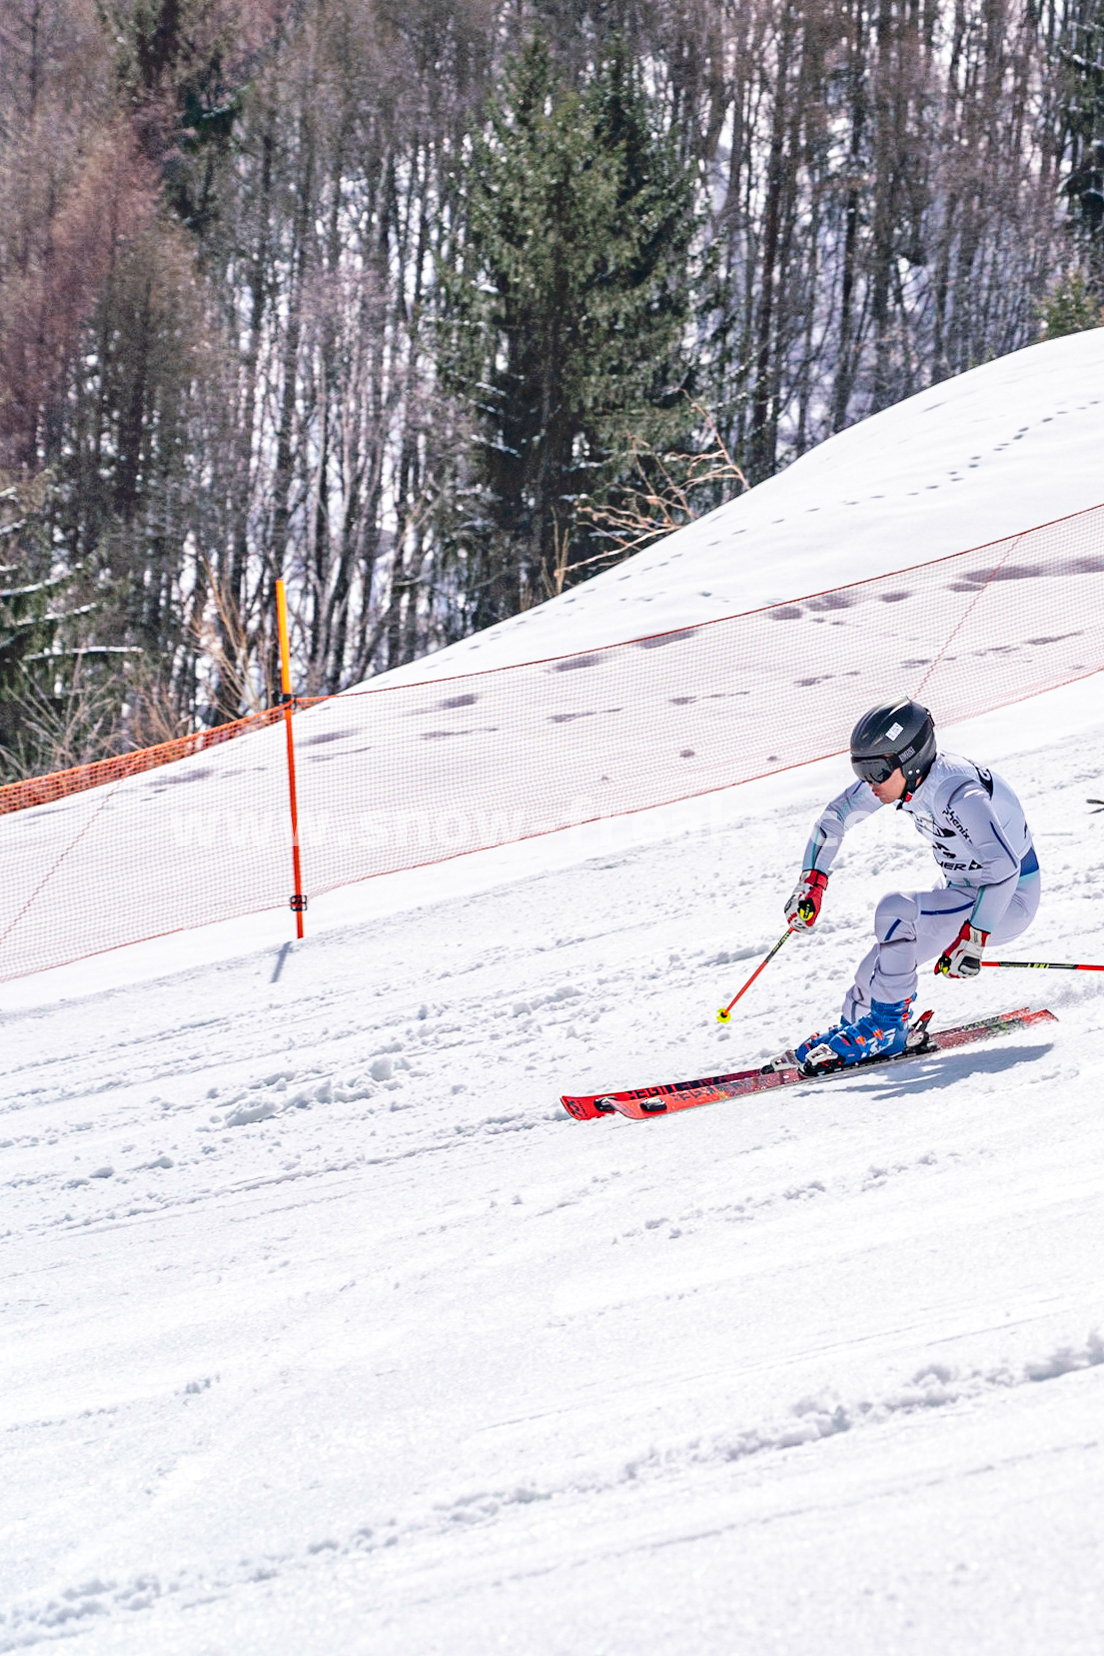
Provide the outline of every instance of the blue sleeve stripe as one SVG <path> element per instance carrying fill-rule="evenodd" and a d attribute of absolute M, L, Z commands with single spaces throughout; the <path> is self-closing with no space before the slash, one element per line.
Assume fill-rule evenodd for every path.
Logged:
<path fill-rule="evenodd" d="M 826 841 L 826 836 L 823 830 L 817 825 L 814 829 L 807 844 L 802 865 L 804 869 L 815 869 L 817 865 L 817 858 Z"/>

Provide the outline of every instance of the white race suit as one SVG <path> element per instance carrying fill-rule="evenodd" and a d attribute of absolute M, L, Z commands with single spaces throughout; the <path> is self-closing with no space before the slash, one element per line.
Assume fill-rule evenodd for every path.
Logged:
<path fill-rule="evenodd" d="M 900 1002 L 916 994 L 918 965 L 937 957 L 955 941 L 964 921 L 988 933 L 990 944 L 1005 945 L 1021 935 L 1036 915 L 1040 894 L 1039 864 L 1022 807 L 1012 788 L 996 774 L 964 758 L 940 752 L 917 791 L 898 802 L 930 845 L 944 879 L 939 887 L 925 891 L 888 893 L 877 905 L 874 924 L 876 942 L 861 962 L 843 1004 L 843 1021 L 853 1022 L 872 1001 Z M 868 784 L 857 780 L 826 807 L 812 831 L 802 867 L 829 872 L 845 832 L 882 807 Z"/>

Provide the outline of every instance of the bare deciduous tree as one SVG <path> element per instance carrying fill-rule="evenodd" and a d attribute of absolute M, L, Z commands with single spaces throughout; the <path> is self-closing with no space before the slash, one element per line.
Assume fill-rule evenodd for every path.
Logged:
<path fill-rule="evenodd" d="M 474 622 L 582 579 L 609 560 L 576 526 L 608 535 L 613 556 L 693 514 L 725 485 L 764 478 L 828 434 L 926 385 L 1037 338 L 1040 300 L 1085 289 L 1084 317 L 1104 294 L 1104 20 L 1096 0 L 433 0 L 5 0 L 0 10 L 0 465 L 22 480 L 51 472 L 40 555 L 46 576 L 68 580 L 89 714 L 74 725 L 107 747 L 259 705 L 276 683 L 272 593 L 280 575 L 290 584 L 299 688 L 329 692 L 457 637 Z M 697 186 L 684 259 L 694 290 L 680 343 L 701 414 L 687 450 L 628 425 L 612 493 L 573 516 L 556 503 L 587 488 L 568 475 L 594 435 L 571 438 L 542 482 L 544 543 L 532 570 L 518 568 L 506 497 L 491 503 L 472 459 L 487 384 L 503 390 L 504 357 L 461 388 L 444 349 L 471 234 L 471 160 L 502 97 L 504 66 L 542 29 L 561 81 L 577 96 L 620 51 Z M 40 719 L 42 755 L 73 747 L 72 733 L 48 738 Z M 475 554 L 492 505 L 500 533 Z M 13 584 L 28 579 L 26 550 L 15 551 Z M 540 213 L 531 210 L 533 259 L 541 252 Z M 614 308 L 602 360 L 616 359 Z"/>

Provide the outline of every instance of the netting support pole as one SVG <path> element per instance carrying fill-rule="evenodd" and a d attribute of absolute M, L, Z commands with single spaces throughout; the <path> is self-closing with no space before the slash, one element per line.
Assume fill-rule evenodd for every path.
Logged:
<path fill-rule="evenodd" d="M 292 693 L 286 591 L 283 578 L 276 581 L 276 595 L 280 656 L 282 699 L 286 733 L 289 800 L 292 834 L 292 846 L 294 890 L 290 900 L 290 906 L 295 914 L 297 939 L 302 939 L 304 935 L 303 916 L 307 900 L 303 893 L 299 833 L 293 728 L 293 713 L 294 699 Z"/>

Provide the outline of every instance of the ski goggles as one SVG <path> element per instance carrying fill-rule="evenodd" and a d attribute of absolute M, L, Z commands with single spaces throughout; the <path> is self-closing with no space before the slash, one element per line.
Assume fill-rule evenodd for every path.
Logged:
<path fill-rule="evenodd" d="M 879 755 L 877 756 L 852 756 L 851 761 L 852 768 L 858 779 L 873 785 L 885 783 L 900 766 L 897 756 Z"/>

